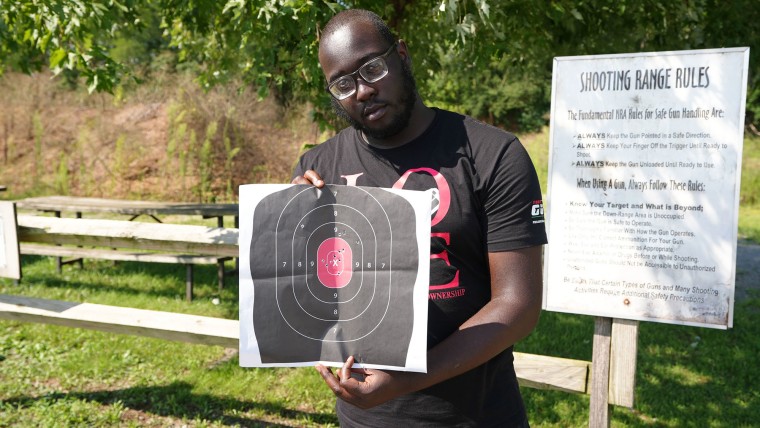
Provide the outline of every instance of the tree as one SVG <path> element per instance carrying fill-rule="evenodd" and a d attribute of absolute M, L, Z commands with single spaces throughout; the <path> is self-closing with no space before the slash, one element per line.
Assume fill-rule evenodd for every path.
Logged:
<path fill-rule="evenodd" d="M 164 42 L 158 46 L 176 51 L 179 61 L 198 64 L 198 81 L 205 87 L 237 79 L 256 88 L 262 97 L 272 92 L 281 103 L 310 101 L 317 106 L 329 106 L 316 56 L 320 27 L 337 11 L 350 6 L 376 10 L 412 47 L 416 75 L 425 99 L 435 105 L 449 106 L 500 125 L 535 127 L 545 123 L 549 105 L 552 59 L 556 56 L 742 46 L 760 47 L 760 13 L 751 0 L 739 0 L 730 4 L 714 0 L 663 3 L 658 0 L 554 0 L 549 2 L 468 0 L 343 0 L 336 2 L 307 0 L 23 0 L 0 3 L 0 66 L 12 66 L 27 72 L 49 67 L 56 74 L 68 68 L 84 75 L 89 91 L 112 91 L 123 79 L 134 76 L 134 65 L 122 56 L 113 55 L 115 41 L 137 36 L 145 26 L 146 9 L 160 22 Z M 760 122 L 760 58 L 751 57 L 751 76 L 747 108 L 749 121 Z M 315 118 L 324 121 L 327 116 L 317 107 Z"/>
<path fill-rule="evenodd" d="M 37 71 L 47 66 L 55 75 L 64 70 L 76 70 L 85 76 L 89 91 L 111 91 L 125 70 L 124 65 L 114 61 L 108 54 L 108 44 L 123 26 L 138 26 L 136 2 L 132 0 L 89 1 L 79 0 L 67 1 L 45 0 L 22 0 L 0 3 L 0 66 L 0 70 L 10 63 L 24 72 Z"/>

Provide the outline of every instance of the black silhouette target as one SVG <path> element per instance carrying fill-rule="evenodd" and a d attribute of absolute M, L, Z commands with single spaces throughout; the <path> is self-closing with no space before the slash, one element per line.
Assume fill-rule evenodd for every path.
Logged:
<path fill-rule="evenodd" d="M 293 186 L 264 197 L 254 209 L 250 262 L 254 290 L 253 326 L 263 364 L 308 361 L 343 361 L 351 354 L 362 363 L 404 366 L 412 333 L 413 319 L 412 293 L 418 270 L 419 257 L 415 231 L 414 212 L 411 204 L 402 197 L 381 189 L 346 186 L 330 186 L 320 189 L 309 186 Z"/>

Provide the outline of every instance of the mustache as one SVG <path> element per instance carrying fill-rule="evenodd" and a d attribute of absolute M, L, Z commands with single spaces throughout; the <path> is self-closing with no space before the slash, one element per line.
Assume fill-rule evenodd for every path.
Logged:
<path fill-rule="evenodd" d="M 351 125 L 358 124 L 353 118 L 352 119 L 342 104 L 334 98 L 331 97 L 331 105 L 334 112 L 339 118 Z M 357 111 L 361 112 L 361 116 L 366 116 L 369 110 L 386 105 L 389 103 L 381 99 L 373 99 L 365 102 L 356 102 Z"/>
<path fill-rule="evenodd" d="M 384 105 L 387 105 L 388 103 L 378 99 L 373 99 L 371 102 L 359 103 L 359 107 L 361 112 L 364 117 L 370 112 L 375 109 Z"/>

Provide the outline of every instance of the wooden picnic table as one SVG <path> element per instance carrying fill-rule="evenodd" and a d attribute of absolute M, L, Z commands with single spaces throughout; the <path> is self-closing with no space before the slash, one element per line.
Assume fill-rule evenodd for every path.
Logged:
<path fill-rule="evenodd" d="M 167 215 L 199 215 L 205 218 L 217 218 L 218 227 L 223 227 L 223 216 L 235 216 L 235 227 L 238 228 L 238 204 L 228 204 L 206 203 L 205 204 L 112 199 L 85 197 L 61 196 L 45 196 L 22 199 L 15 202 L 18 208 L 55 213 L 58 218 L 62 212 L 74 212 L 79 218 L 83 212 L 98 213 L 109 213 L 131 215 L 130 221 L 142 215 L 147 215 L 160 222 L 158 216 Z"/>
<path fill-rule="evenodd" d="M 129 221 L 143 215 L 150 216 L 159 223 L 163 223 L 158 216 L 173 215 L 199 215 L 205 218 L 217 218 L 217 224 L 218 228 L 224 228 L 224 216 L 234 216 L 234 228 L 239 228 L 238 204 L 193 203 L 164 202 L 65 196 L 43 196 L 23 199 L 16 201 L 16 208 L 54 213 L 55 217 L 61 217 L 61 212 L 74 212 L 77 218 L 81 218 L 83 213 L 105 213 L 130 215 Z M 82 257 L 76 257 L 69 260 L 63 260 L 63 257 L 56 257 L 56 263 L 59 273 L 63 264 L 74 263 L 82 264 Z M 222 263 L 220 274 L 220 284 L 222 284 L 224 274 L 234 274 L 238 272 L 239 259 L 235 256 L 235 269 L 225 272 Z M 190 284 L 188 290 L 192 290 Z M 193 280 L 189 279 L 188 284 Z M 192 265 L 188 265 L 190 270 Z"/>

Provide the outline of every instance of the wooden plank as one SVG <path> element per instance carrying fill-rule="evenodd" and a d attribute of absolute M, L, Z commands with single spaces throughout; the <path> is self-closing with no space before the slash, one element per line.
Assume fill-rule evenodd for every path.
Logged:
<path fill-rule="evenodd" d="M 134 222 L 127 221 L 62 218 L 22 215 L 17 217 L 19 241 L 54 244 L 125 248 L 134 248 L 181 253 L 187 253 L 227 257 L 238 257 L 238 249 L 239 229 L 200 226 Z"/>
<path fill-rule="evenodd" d="M 238 348 L 239 344 L 239 322 L 235 320 L 121 307 L 86 303 L 75 303 L 53 300 L 6 295 L 0 295 L 0 318 L 10 320 L 45 323 L 70 327 L 91 329 L 113 333 L 137 335 L 182 342 Z"/>
<path fill-rule="evenodd" d="M 45 245 L 22 243 L 20 246 L 22 254 L 32 255 L 87 258 L 121 261 L 123 261 L 193 264 L 216 264 L 218 261 L 231 259 L 231 257 L 221 257 L 181 254 L 153 253 L 135 252 L 123 250 L 102 249 Z"/>
<path fill-rule="evenodd" d="M 609 402 L 608 398 L 609 386 L 610 348 L 612 324 L 611 318 L 601 317 L 595 317 L 595 322 L 593 343 L 591 389 L 589 423 L 589 428 L 609 428 Z"/>
<path fill-rule="evenodd" d="M 232 216 L 238 216 L 238 204 L 197 204 L 166 202 L 127 200 L 65 196 L 47 196 L 24 199 L 16 202 L 19 208 L 44 211 L 94 212 L 133 215 L 196 215 L 215 217 L 227 215 Z"/>
<path fill-rule="evenodd" d="M 8 201 L 0 201 L 0 277 L 6 277 L 18 281 L 21 277 L 22 273 L 21 269 L 17 228 L 15 203 Z"/>
<path fill-rule="evenodd" d="M 515 352 L 515 367 L 520 385 L 538 389 L 551 389 L 574 393 L 589 394 L 589 377 L 591 362 L 578 360 Z"/>
<path fill-rule="evenodd" d="M 91 329 L 113 333 L 137 335 L 169 340 L 234 348 L 239 347 L 239 322 L 234 320 L 86 303 L 77 303 L 20 296 L 0 295 L 0 319 L 51 324 L 70 327 Z M 525 386 L 543 389 L 555 389 L 568 392 L 587 393 L 587 382 L 590 362 L 522 353 L 515 353 L 515 367 L 519 379 Z"/>
<path fill-rule="evenodd" d="M 613 319 L 611 334 L 611 341 L 610 358 L 611 362 L 610 369 L 609 402 L 612 404 L 632 408 L 634 404 L 635 378 L 637 361 L 637 347 L 639 322 L 634 320 Z"/>

